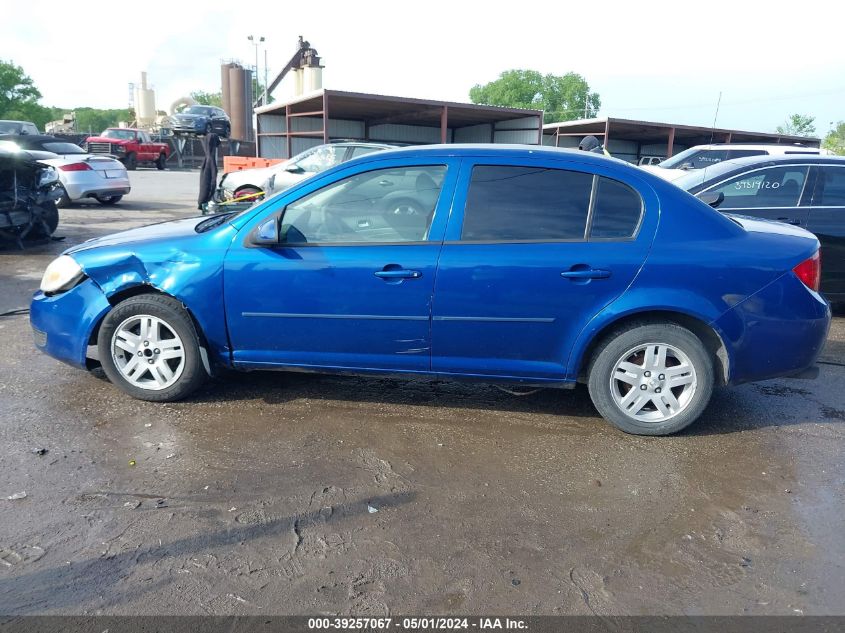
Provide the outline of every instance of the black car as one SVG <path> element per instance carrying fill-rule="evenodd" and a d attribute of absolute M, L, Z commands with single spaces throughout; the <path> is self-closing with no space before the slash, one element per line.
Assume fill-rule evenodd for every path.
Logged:
<path fill-rule="evenodd" d="M 0 148 L 0 236 L 15 241 L 21 246 L 24 238 L 46 238 L 53 234 L 59 224 L 59 215 L 55 202 L 60 196 L 62 192 L 57 174 L 54 168 L 39 162 L 39 156 L 25 151 L 10 151 Z"/>
<path fill-rule="evenodd" d="M 784 222 L 802 227 L 817 235 L 821 243 L 821 256 L 822 268 L 821 291 L 832 303 L 845 304 L 845 157 L 803 155 L 799 156 L 755 156 L 721 162 L 706 169 L 697 170 L 671 182 L 708 202 L 720 211 Z"/>
<path fill-rule="evenodd" d="M 231 130 L 230 119 L 224 110 L 220 107 L 204 105 L 192 105 L 181 112 L 170 117 L 171 127 L 174 133 L 203 135 L 214 132 L 222 137 L 228 137 Z"/>

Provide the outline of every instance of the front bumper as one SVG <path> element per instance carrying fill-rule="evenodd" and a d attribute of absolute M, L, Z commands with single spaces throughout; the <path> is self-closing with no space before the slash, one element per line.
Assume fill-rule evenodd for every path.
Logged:
<path fill-rule="evenodd" d="M 176 121 L 172 123 L 171 128 L 174 132 L 179 132 L 200 133 L 205 131 L 206 127 L 206 121 L 202 120 L 197 121 L 190 121 L 182 122 Z"/>
<path fill-rule="evenodd" d="M 111 307 L 105 295 L 94 282 L 87 278 L 70 290 L 50 297 L 39 291 L 34 294 L 30 307 L 30 319 L 36 347 L 51 356 L 74 367 L 86 368 L 86 351 L 94 329 Z"/>

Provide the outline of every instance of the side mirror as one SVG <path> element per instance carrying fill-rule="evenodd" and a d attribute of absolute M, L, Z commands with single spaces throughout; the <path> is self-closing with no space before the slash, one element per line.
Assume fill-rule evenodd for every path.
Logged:
<path fill-rule="evenodd" d="M 693 169 L 693 164 L 689 162 L 684 162 L 679 168 L 679 169 L 684 170 L 688 170 Z"/>
<path fill-rule="evenodd" d="M 724 201 L 725 197 L 723 192 L 703 192 L 695 196 L 700 200 L 711 207 L 715 209 L 719 207 L 722 203 Z"/>
<path fill-rule="evenodd" d="M 284 168 L 287 172 L 299 174 L 304 173 L 304 169 L 303 169 L 296 164 L 295 163 L 289 165 Z"/>
<path fill-rule="evenodd" d="M 273 216 L 262 223 L 255 229 L 250 239 L 250 243 L 256 246 L 273 246 L 279 244 L 279 217 Z"/>

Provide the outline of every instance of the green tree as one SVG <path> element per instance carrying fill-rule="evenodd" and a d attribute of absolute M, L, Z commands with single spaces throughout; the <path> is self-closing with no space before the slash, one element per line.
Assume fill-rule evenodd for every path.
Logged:
<path fill-rule="evenodd" d="M 42 96 L 32 80 L 21 67 L 16 65 L 11 61 L 0 61 L 0 119 L 19 120 L 31 121 L 42 130 L 45 123 L 51 119 L 52 111 L 37 103 Z"/>
<path fill-rule="evenodd" d="M 76 130 L 81 133 L 99 133 L 107 128 L 116 126 L 121 122 L 129 122 L 133 121 L 135 117 L 133 112 L 128 109 L 102 109 L 85 107 L 67 109 L 75 111 L 76 121 Z"/>
<path fill-rule="evenodd" d="M 212 93 L 204 91 L 195 91 L 190 93 L 190 97 L 195 100 L 198 104 L 222 107 L 222 93 L 220 92 Z"/>
<path fill-rule="evenodd" d="M 797 136 L 804 136 L 808 137 L 813 136 L 816 132 L 815 123 L 814 125 L 815 117 L 808 116 L 795 113 L 790 116 L 783 125 L 779 125 L 776 129 L 777 133 L 781 134 Z"/>
<path fill-rule="evenodd" d="M 473 103 L 490 105 L 545 110 L 544 123 L 596 117 L 601 104 L 599 93 L 590 92 L 589 84 L 580 74 L 570 72 L 563 75 L 543 74 L 533 70 L 509 70 L 501 73 L 498 79 L 483 85 L 477 84 L 470 89 L 470 98 Z"/>
<path fill-rule="evenodd" d="M 826 136 L 823 141 L 822 146 L 838 155 L 845 155 L 845 121 L 840 121 Z"/>

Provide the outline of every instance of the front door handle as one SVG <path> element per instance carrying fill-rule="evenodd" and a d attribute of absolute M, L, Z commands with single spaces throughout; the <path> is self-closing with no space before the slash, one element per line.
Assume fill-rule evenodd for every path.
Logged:
<path fill-rule="evenodd" d="M 379 278 L 388 280 L 403 279 L 416 279 L 421 277 L 422 273 L 418 271 L 402 269 L 392 269 L 388 270 L 375 271 L 374 275 Z"/>
<path fill-rule="evenodd" d="M 577 280 L 600 279 L 605 279 L 611 277 L 611 271 L 607 270 L 595 269 L 590 268 L 586 269 L 580 269 L 561 272 L 560 275 L 565 278 Z"/>
<path fill-rule="evenodd" d="M 784 217 L 777 218 L 778 221 L 793 225 L 800 226 L 801 222 L 799 219 L 796 219 Z"/>

